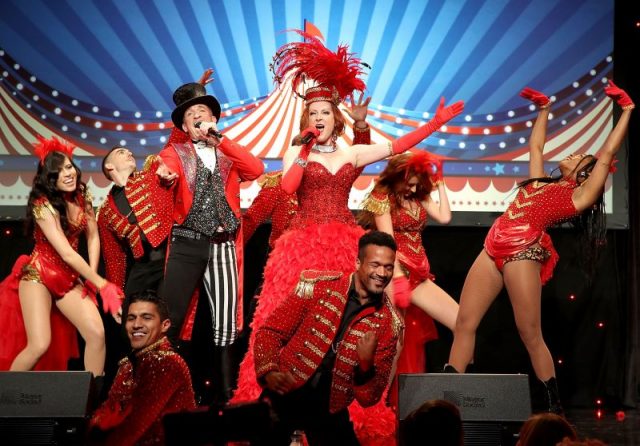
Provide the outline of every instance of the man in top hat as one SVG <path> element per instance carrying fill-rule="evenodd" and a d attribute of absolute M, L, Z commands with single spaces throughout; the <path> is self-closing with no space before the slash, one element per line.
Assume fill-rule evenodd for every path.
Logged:
<path fill-rule="evenodd" d="M 227 348 L 237 338 L 238 304 L 239 281 L 237 259 L 241 257 L 242 244 L 240 227 L 240 182 L 254 180 L 263 173 L 263 162 L 244 148 L 218 133 L 216 124 L 220 117 L 221 108 L 216 98 L 207 94 L 204 87 L 197 83 L 188 83 L 178 88 L 172 96 L 176 107 L 172 113 L 172 120 L 176 128 L 183 130 L 191 139 L 185 143 L 171 143 L 159 153 L 164 163 L 157 171 L 158 176 L 173 186 L 174 196 L 173 226 L 163 285 L 159 294 L 168 301 L 172 326 L 168 336 L 177 341 L 188 311 L 190 298 L 198 286 L 203 283 L 211 313 L 218 366 L 225 367 L 221 362 L 228 360 Z M 230 382 L 224 384 L 226 394 L 231 392 Z M 223 370 L 223 376 L 230 381 L 230 374 Z"/>

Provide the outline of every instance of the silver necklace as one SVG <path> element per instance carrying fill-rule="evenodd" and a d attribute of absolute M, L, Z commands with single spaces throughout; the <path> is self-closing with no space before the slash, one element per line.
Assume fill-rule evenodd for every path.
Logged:
<path fill-rule="evenodd" d="M 319 145 L 317 144 L 312 147 L 312 151 L 314 151 L 320 153 L 332 153 L 336 151 L 337 150 L 337 146 L 333 144 L 327 145 Z"/>

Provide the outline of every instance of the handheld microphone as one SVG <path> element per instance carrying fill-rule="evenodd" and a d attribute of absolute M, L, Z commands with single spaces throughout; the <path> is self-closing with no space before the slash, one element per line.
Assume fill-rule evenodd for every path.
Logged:
<path fill-rule="evenodd" d="M 308 127 L 303 133 L 307 132 L 306 133 L 301 139 L 302 144 L 305 145 L 312 141 L 313 139 L 318 137 L 319 133 L 317 129 L 314 127 Z"/>
<path fill-rule="evenodd" d="M 207 133 L 209 134 L 207 135 L 213 136 L 219 139 L 222 139 L 224 135 L 223 135 L 219 132 L 213 128 L 209 128 Z M 199 121 L 194 123 L 194 127 L 199 129 L 202 123 L 203 122 Z"/>

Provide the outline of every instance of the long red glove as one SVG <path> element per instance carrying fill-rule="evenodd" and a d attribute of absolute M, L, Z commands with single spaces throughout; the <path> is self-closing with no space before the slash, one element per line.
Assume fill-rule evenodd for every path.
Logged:
<path fill-rule="evenodd" d="M 407 278 L 403 276 L 398 277 L 394 277 L 392 280 L 393 290 L 393 300 L 395 305 L 399 308 L 406 308 L 410 305 L 411 299 L 411 293 L 410 284 Z"/>
<path fill-rule="evenodd" d="M 540 92 L 529 87 L 525 87 L 520 93 L 520 96 L 531 101 L 532 102 L 542 109 L 547 108 L 550 104 L 550 100 L 547 96 Z"/>
<path fill-rule="evenodd" d="M 301 141 L 310 137 L 311 139 L 301 147 L 298 157 L 283 176 L 281 183 L 281 188 L 288 194 L 294 193 L 298 188 L 302 179 L 304 168 L 312 147 L 315 143 L 317 137 L 320 133 L 317 128 L 313 126 L 310 126 L 300 134 Z"/>
<path fill-rule="evenodd" d="M 83 296 L 89 295 L 95 303 L 95 296 L 98 292 L 101 297 L 103 305 L 103 311 L 111 313 L 112 315 L 116 315 L 120 309 L 124 298 L 124 294 L 121 288 L 114 284 L 107 281 L 99 290 L 96 285 L 89 280 L 85 280 Z"/>
<path fill-rule="evenodd" d="M 613 81 L 609 79 L 609 85 L 604 88 L 605 93 L 610 97 L 616 101 L 623 109 L 632 108 L 636 107 L 628 94 L 622 89 L 615 85 Z"/>
<path fill-rule="evenodd" d="M 464 110 L 464 101 L 458 101 L 451 105 L 445 107 L 445 98 L 442 97 L 434 118 L 426 124 L 416 129 L 397 139 L 392 142 L 392 150 L 393 154 L 399 154 L 411 148 L 426 138 Z"/>

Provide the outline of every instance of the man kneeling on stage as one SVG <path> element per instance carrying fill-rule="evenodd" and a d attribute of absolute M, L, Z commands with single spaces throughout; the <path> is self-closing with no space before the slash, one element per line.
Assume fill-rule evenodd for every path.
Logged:
<path fill-rule="evenodd" d="M 360 238 L 355 272 L 351 274 L 333 271 L 303 271 L 295 291 L 268 318 L 263 326 L 256 332 L 254 349 L 256 372 L 259 382 L 264 388 L 263 397 L 270 400 L 278 420 L 271 444 L 289 444 L 289 435 L 296 429 L 303 429 L 310 445 L 358 445 L 347 409 L 354 398 L 364 407 L 371 406 L 379 401 L 388 383 L 397 343 L 404 325 L 384 290 L 393 276 L 396 245 L 391 235 L 373 230 Z"/>
<path fill-rule="evenodd" d="M 158 297 L 154 291 L 149 290 L 132 295 L 128 300 L 128 305 L 124 310 L 125 327 L 132 349 L 131 354 L 120 361 L 119 367 L 114 383 L 109 392 L 107 401 L 100 406 L 94 414 L 90 422 L 91 436 L 97 443 L 107 445 L 164 444 L 164 433 L 162 425 L 162 418 L 165 414 L 195 408 L 195 399 L 188 368 L 183 359 L 174 351 L 165 335 L 171 324 L 166 302 Z"/>

